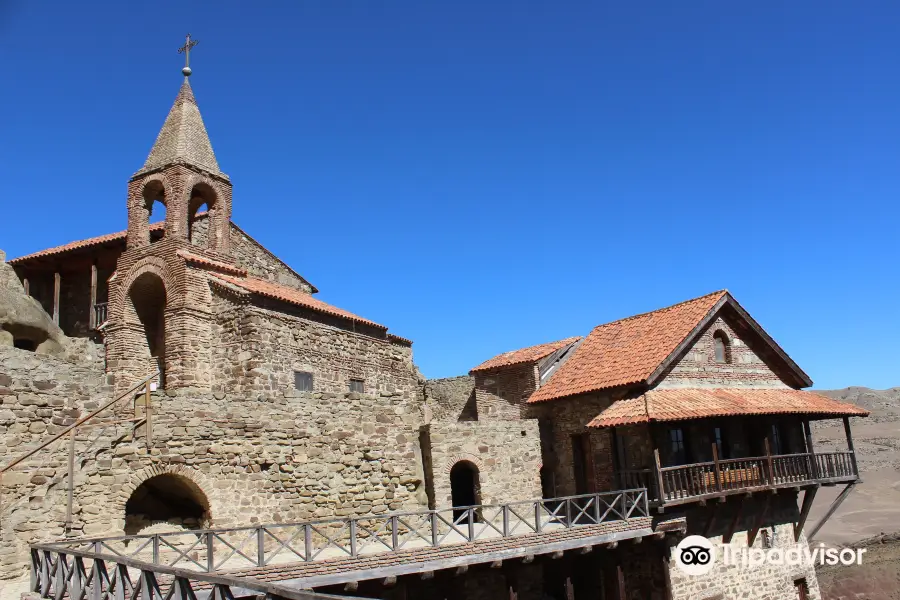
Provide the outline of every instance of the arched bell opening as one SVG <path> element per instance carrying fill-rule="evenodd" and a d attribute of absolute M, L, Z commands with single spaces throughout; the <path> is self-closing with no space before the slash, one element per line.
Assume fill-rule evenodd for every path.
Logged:
<path fill-rule="evenodd" d="M 217 218 L 218 212 L 218 196 L 212 186 L 206 183 L 198 183 L 192 188 L 188 205 L 188 239 L 193 245 L 217 249 L 219 245 L 219 235 Z M 199 217 L 206 212 L 206 226 L 204 231 L 195 225 Z"/>

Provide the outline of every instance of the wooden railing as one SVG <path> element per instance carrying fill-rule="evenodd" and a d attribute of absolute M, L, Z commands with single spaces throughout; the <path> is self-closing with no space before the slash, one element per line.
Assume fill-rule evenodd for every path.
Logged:
<path fill-rule="evenodd" d="M 823 453 L 805 453 L 720 460 L 678 466 L 660 467 L 657 472 L 651 469 L 620 471 L 623 481 L 646 480 L 647 475 L 658 478 L 656 485 L 645 485 L 651 493 L 651 501 L 660 501 L 659 486 L 663 489 L 662 504 L 724 493 L 758 488 L 808 483 L 824 480 L 841 480 L 852 479 L 858 476 L 854 451 Z"/>
<path fill-rule="evenodd" d="M 373 554 L 469 543 L 477 541 L 545 533 L 581 526 L 619 521 L 627 522 L 650 515 L 646 489 L 633 489 L 551 499 L 539 499 L 510 503 L 373 515 L 298 523 L 260 525 L 249 527 L 182 531 L 145 535 L 70 540 L 32 546 L 32 555 L 48 550 L 67 555 L 78 553 L 85 557 L 104 555 L 118 556 L 153 566 L 205 572 L 352 557 L 365 557 Z M 33 577 L 38 578 L 40 564 L 34 564 Z M 641 521 L 634 527 L 647 527 Z"/>
<path fill-rule="evenodd" d="M 98 328 L 106 322 L 108 317 L 108 303 L 104 302 L 105 303 L 97 303 L 93 305 L 93 312 L 91 326 L 94 329 Z"/>

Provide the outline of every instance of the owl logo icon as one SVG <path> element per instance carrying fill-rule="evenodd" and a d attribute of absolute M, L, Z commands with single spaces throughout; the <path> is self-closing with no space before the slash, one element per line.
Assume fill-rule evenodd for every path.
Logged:
<path fill-rule="evenodd" d="M 688 575 L 702 575 L 710 572 L 715 565 L 716 549 L 708 539 L 702 536 L 693 535 L 685 538 L 677 545 L 674 552 L 676 561 L 680 569 Z"/>

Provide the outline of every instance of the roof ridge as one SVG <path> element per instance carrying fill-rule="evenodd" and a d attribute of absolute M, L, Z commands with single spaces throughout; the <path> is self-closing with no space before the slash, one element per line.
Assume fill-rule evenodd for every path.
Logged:
<path fill-rule="evenodd" d="M 676 308 L 683 305 L 719 295 L 730 294 L 727 288 L 726 288 L 697 297 L 686 300 L 664 307 L 618 319 L 597 325 L 591 330 L 592 332 L 600 328 L 631 320 L 666 311 Z"/>

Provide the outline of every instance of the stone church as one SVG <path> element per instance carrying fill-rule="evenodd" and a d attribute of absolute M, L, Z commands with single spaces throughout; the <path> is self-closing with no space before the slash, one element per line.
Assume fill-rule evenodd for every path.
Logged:
<path fill-rule="evenodd" d="M 413 362 L 412 343 L 379 323 L 322 301 L 313 285 L 232 221 L 232 181 L 220 168 L 187 75 L 144 164 L 127 182 L 127 230 L 69 243 L 0 263 L 0 577 L 11 581 L 26 572 L 30 543 L 47 540 L 161 535 L 170 532 L 357 517 L 470 506 L 468 526 L 487 522 L 488 506 L 537 500 L 536 507 L 559 506 L 569 497 L 641 489 L 651 509 L 630 538 L 623 524 L 614 537 L 552 552 L 536 526 L 534 545 L 510 568 L 512 545 L 480 560 L 477 542 L 465 547 L 472 563 L 430 566 L 396 576 L 337 565 L 320 586 L 309 579 L 302 588 L 382 598 L 779 598 L 820 598 L 812 564 L 743 570 L 722 564 L 705 576 L 686 576 L 674 562 L 675 543 L 687 535 L 703 535 L 721 547 L 806 547 L 804 525 L 818 487 L 858 482 L 849 418 L 866 416 L 865 410 L 806 391 L 812 380 L 726 290 L 598 326 L 591 332 L 500 354 L 455 378 L 425 381 Z M 825 448 L 814 444 L 811 420 L 845 419 L 847 447 Z M 164 222 L 152 218 L 164 207 Z"/>

